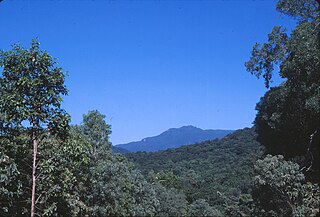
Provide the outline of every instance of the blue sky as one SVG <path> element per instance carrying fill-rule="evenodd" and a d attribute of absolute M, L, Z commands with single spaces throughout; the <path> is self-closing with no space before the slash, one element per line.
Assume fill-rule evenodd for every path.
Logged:
<path fill-rule="evenodd" d="M 0 49 L 7 50 L 15 43 L 19 42 L 27 48 L 33 38 L 38 37 L 42 48 L 58 59 L 59 64 L 68 74 L 66 82 L 70 94 L 65 98 L 63 107 L 71 114 L 73 125 L 81 122 L 83 114 L 95 108 L 107 116 L 106 120 L 112 127 L 111 141 L 116 144 L 139 140 L 145 137 L 156 135 L 170 128 L 186 125 L 192 125 L 205 129 L 237 129 L 251 126 L 255 116 L 255 105 L 266 90 L 262 79 L 258 80 L 245 70 L 244 63 L 250 56 L 251 48 L 255 42 L 264 42 L 274 25 L 284 25 L 290 30 L 294 25 L 294 21 L 277 13 L 275 9 L 276 1 L 271 0 L 257 1 L 242 1 L 238 0 L 222 1 L 217 0 L 207 1 L 11 1 L 5 0 L 0 5 Z M 276 79 L 275 84 L 279 83 L 281 79 Z"/>

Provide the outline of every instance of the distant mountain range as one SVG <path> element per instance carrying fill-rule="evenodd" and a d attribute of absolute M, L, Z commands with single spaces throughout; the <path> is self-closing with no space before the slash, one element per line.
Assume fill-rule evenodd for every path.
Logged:
<path fill-rule="evenodd" d="M 180 128 L 172 128 L 164 132 L 157 136 L 144 138 L 140 141 L 117 145 L 113 148 L 122 148 L 120 151 L 128 150 L 130 152 L 136 152 L 140 151 L 153 152 L 161 150 L 165 150 L 171 148 L 177 148 L 184 145 L 192 144 L 197 143 L 208 140 L 218 139 L 223 137 L 235 131 L 232 130 L 203 130 L 199 128 L 192 126 L 184 126 Z M 120 153 L 122 152 L 113 151 L 116 153 Z"/>

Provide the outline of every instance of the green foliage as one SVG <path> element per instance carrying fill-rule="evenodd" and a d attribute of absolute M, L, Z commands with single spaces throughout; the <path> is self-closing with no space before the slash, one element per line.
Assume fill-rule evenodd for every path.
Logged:
<path fill-rule="evenodd" d="M 67 94 L 67 90 L 64 84 L 65 75 L 62 72 L 61 68 L 56 67 L 56 63 L 52 57 L 46 52 L 40 50 L 40 44 L 37 40 L 33 40 L 30 49 L 25 49 L 18 45 L 14 45 L 12 51 L 0 51 L 0 65 L 3 69 L 0 79 L 0 133 L 15 132 L 19 129 L 24 128 L 27 124 L 31 127 L 33 131 L 39 131 L 47 127 L 54 133 L 61 132 L 68 127 L 69 116 L 60 107 L 62 100 L 62 96 Z"/>
<path fill-rule="evenodd" d="M 262 213 L 267 216 L 314 216 L 319 211 L 320 193 L 318 184 L 305 183 L 305 178 L 302 172 L 301 172 L 298 164 L 289 161 L 285 161 L 283 156 L 280 155 L 276 156 L 267 155 L 263 160 L 258 160 L 255 166 L 256 174 L 254 188 L 252 194 L 255 201 L 258 207 L 262 208 Z"/>
<path fill-rule="evenodd" d="M 134 170 L 133 165 L 129 163 L 125 157 L 121 155 L 113 155 L 110 148 L 112 144 L 107 140 L 111 131 L 109 125 L 105 123 L 104 116 L 97 111 L 92 111 L 82 117 L 84 117 L 82 125 L 72 127 L 75 131 L 82 142 L 89 144 L 86 154 L 88 162 L 79 168 L 79 172 L 76 177 L 78 181 L 77 189 L 80 194 L 78 204 L 83 205 L 78 208 L 77 216 L 82 216 L 86 215 L 91 216 L 153 216 L 158 212 L 159 200 L 152 185 L 146 181 L 142 175 L 138 171 Z"/>
<path fill-rule="evenodd" d="M 30 203 L 30 193 L 26 191 L 31 187 L 30 180 L 32 180 L 32 186 L 34 190 L 35 183 L 39 181 L 38 189 L 41 191 L 42 185 L 41 180 L 42 175 L 53 170 L 51 167 L 36 174 L 36 167 L 41 165 L 47 161 L 47 157 L 43 157 L 43 147 L 38 147 L 38 143 L 41 143 L 57 134 L 61 138 L 66 138 L 68 130 L 69 115 L 60 107 L 62 100 L 62 96 L 67 94 L 67 90 L 64 84 L 64 75 L 61 68 L 56 67 L 56 63 L 52 57 L 46 52 L 40 50 L 40 44 L 37 40 L 33 40 L 29 49 L 25 49 L 18 45 L 14 45 L 12 51 L 0 51 L 0 67 L 3 69 L 0 78 L 0 133 L 1 155 L 6 159 L 11 159 L 9 168 L 14 167 L 16 172 L 9 174 L 13 177 L 7 177 L 7 180 L 14 180 L 12 185 L 18 187 L 17 191 L 9 196 L 14 197 L 15 205 L 6 204 L 3 215 L 20 216 L 28 215 Z M 38 192 L 36 196 L 33 190 L 32 194 L 33 201 L 40 202 L 36 205 L 39 210 L 39 214 L 46 216 L 50 215 L 53 205 L 50 201 L 50 191 L 46 192 L 46 197 L 42 197 L 42 192 Z M 46 150 L 50 150 L 56 143 L 51 143 Z M 39 160 L 36 162 L 37 147 L 39 150 Z M 4 168 L 8 167 L 3 160 Z M 4 186 L 8 186 L 10 182 L 6 182 Z M 30 145 L 33 143 L 33 151 Z M 32 177 L 30 168 L 32 168 Z M 34 164 L 31 163 L 33 159 Z"/>
<path fill-rule="evenodd" d="M 157 211 L 155 216 L 167 217 L 174 216 L 187 216 L 188 206 L 188 204 L 185 195 L 181 192 L 175 189 L 171 188 L 171 189 L 163 187 L 161 184 L 154 184 L 153 187 L 155 190 L 157 197 L 159 201 L 159 206 L 157 207 Z"/>
<path fill-rule="evenodd" d="M 270 33 L 268 42 L 261 45 L 256 44 L 253 48 L 251 59 L 246 64 L 247 70 L 258 77 L 263 75 L 268 88 L 275 66 L 280 66 L 279 75 L 286 80 L 278 87 L 271 88 L 259 102 L 256 108 L 258 112 L 255 120 L 256 130 L 258 134 L 258 141 L 265 145 L 268 153 L 275 154 L 281 154 L 286 157 L 305 156 L 305 161 L 301 162 L 308 168 L 306 175 L 309 180 L 319 181 L 319 166 L 320 161 L 319 148 L 319 131 L 320 115 L 319 111 L 320 83 L 320 75 L 319 71 L 320 65 L 319 25 L 320 21 L 319 10 L 319 4 L 314 0 L 279 0 L 277 6 L 277 10 L 285 14 L 298 19 L 298 24 L 289 36 L 281 27 L 277 27 Z"/>
<path fill-rule="evenodd" d="M 291 162 L 285 161 L 284 160 L 283 156 L 274 156 L 268 155 L 264 160 L 258 160 L 255 166 L 255 169 L 258 175 L 255 178 L 255 188 L 253 192 L 253 196 L 259 204 L 261 206 L 266 210 L 272 210 L 279 215 L 285 216 L 289 216 L 293 214 L 295 207 L 297 207 L 303 196 L 302 193 L 302 181 L 304 180 L 304 176 L 299 170 L 299 165 Z"/>
<path fill-rule="evenodd" d="M 23 189 L 21 189 L 22 186 L 19 177 L 20 172 L 18 171 L 17 166 L 13 159 L 10 158 L 6 155 L 1 152 L 0 153 L 0 187 L 0 194 L 1 208 L 0 213 L 3 216 L 16 215 L 15 211 L 11 208 L 16 206 L 15 205 L 17 199 L 22 193 Z"/>
<path fill-rule="evenodd" d="M 268 36 L 268 42 L 261 45 L 256 43 L 252 51 L 252 55 L 249 61 L 245 63 L 247 70 L 258 77 L 263 74 L 264 80 L 265 78 L 266 87 L 269 87 L 270 80 L 272 79 L 272 73 L 274 69 L 274 66 L 280 64 L 280 74 L 283 78 L 287 78 L 285 71 L 281 65 L 286 63 L 292 66 L 305 67 L 307 70 L 303 72 L 298 69 L 294 69 L 292 72 L 297 75 L 304 73 L 308 74 L 316 69 L 319 62 L 319 55 L 311 55 L 314 54 L 319 54 L 317 41 L 319 18 L 318 3 L 314 0 L 279 0 L 277 4 L 277 10 L 290 16 L 297 18 L 301 21 L 297 27 L 293 31 L 289 37 L 281 26 L 275 26 L 272 32 Z M 298 52 L 308 53 L 310 55 L 303 56 Z M 290 64 L 293 63 L 309 63 L 306 65 Z M 292 61 L 292 58 L 297 60 Z M 316 65 L 311 64 L 316 62 Z M 311 62 L 306 62 L 307 60 Z"/>
<path fill-rule="evenodd" d="M 95 110 L 91 111 L 89 111 L 88 114 L 83 115 L 82 131 L 88 138 L 93 147 L 93 154 L 99 147 L 104 146 L 111 151 L 111 144 L 109 141 L 109 136 L 111 133 L 111 126 L 107 124 L 104 120 L 105 119 L 105 115 L 101 114 L 99 111 Z"/>
<path fill-rule="evenodd" d="M 25 141 L 30 141 L 27 136 L 21 135 L 16 137 L 8 136 L 7 137 L 1 136 L 0 139 L 0 153 L 1 159 L 0 166 L 1 170 L 0 177 L 1 177 L 0 186 L 1 190 L 0 197 L 0 203 L 2 208 L 0 211 L 0 216 L 17 216 L 28 213 L 29 206 L 30 186 L 30 182 L 31 172 L 29 158 L 30 160 L 30 151 L 28 147 L 25 143 Z"/>
<path fill-rule="evenodd" d="M 85 180 L 84 174 L 87 172 L 86 168 L 89 164 L 89 155 L 90 147 L 89 143 L 78 137 L 79 135 L 75 130 L 71 129 L 69 138 L 63 141 L 58 139 L 49 137 L 44 140 L 39 150 L 39 154 L 43 159 L 39 164 L 38 168 L 39 172 L 37 179 L 38 179 L 38 188 L 37 188 L 39 197 L 38 204 L 39 210 L 43 212 L 42 216 L 76 216 L 80 211 L 85 209 L 83 202 L 79 199 L 82 195 L 82 185 Z"/>
<path fill-rule="evenodd" d="M 267 151 L 270 153 L 280 153 L 290 157 L 306 153 L 312 132 L 315 128 L 317 118 L 310 115 L 303 106 L 301 98 L 299 97 L 301 93 L 297 93 L 293 94 L 286 85 L 283 85 L 278 87 L 272 88 L 265 95 L 257 105 L 258 114 L 257 114 L 255 122 L 257 131 L 259 135 L 258 140 L 267 147 Z"/>
<path fill-rule="evenodd" d="M 223 197 L 224 203 L 224 212 L 225 216 L 233 216 L 237 217 L 250 216 L 259 216 L 260 213 L 256 213 L 254 212 L 256 208 L 251 194 L 242 194 L 239 196 L 234 196 L 228 197 L 222 194 L 221 195 L 222 199 Z"/>
<path fill-rule="evenodd" d="M 94 144 L 83 131 L 81 126 L 71 126 L 69 136 L 64 140 L 46 133 L 38 150 L 39 161 L 37 179 L 37 215 L 46 216 L 154 216 L 158 213 L 164 213 L 164 208 L 160 206 L 160 198 L 180 197 L 184 198 L 184 196 L 177 195 L 166 189 L 156 190 L 155 185 L 148 183 L 140 173 L 121 155 L 112 155 L 110 151 L 102 146 L 97 149 L 97 155 L 91 156 Z M 18 137 L 0 138 L 1 159 L 0 164 L 0 181 L 1 185 L 0 192 L 1 205 L 0 216 L 30 216 L 29 209 L 30 197 L 30 168 L 28 162 L 31 153 L 25 145 L 31 139 L 23 134 Z M 177 203 L 170 212 L 185 213 L 186 208 L 181 209 L 178 207 L 187 207 L 186 203 L 176 199 L 171 199 Z M 9 158 L 6 153 L 20 155 L 28 154 L 23 158 Z"/>
<path fill-rule="evenodd" d="M 116 154 L 116 153 L 119 154 L 125 154 L 131 152 L 123 148 L 115 146 L 112 146 L 111 148 L 113 153 Z"/>
<path fill-rule="evenodd" d="M 144 179 L 139 173 L 131 168 L 125 158 L 120 155 L 114 155 L 108 154 L 105 158 L 96 165 L 91 172 L 91 179 L 90 188 L 93 192 L 87 192 L 89 210 L 90 216 L 151 216 L 155 214 L 157 206 L 159 202 L 156 197 L 155 192 L 151 186 Z"/>
<path fill-rule="evenodd" d="M 176 149 L 172 149 L 151 153 L 142 152 L 125 154 L 129 160 L 133 161 L 144 174 L 148 174 L 149 180 L 153 182 L 159 183 L 169 188 L 175 188 L 184 192 L 189 203 L 191 203 L 199 199 L 205 199 L 212 207 L 222 208 L 223 201 L 217 192 L 221 192 L 227 195 L 238 195 L 242 193 L 248 193 L 251 185 L 251 180 L 254 174 L 253 164 L 259 157 L 262 153 L 261 147 L 256 140 L 256 135 L 253 129 L 244 129 L 231 134 L 220 140 L 207 141 L 199 144 L 184 146 Z"/>
<path fill-rule="evenodd" d="M 81 203 L 78 199 L 81 192 L 77 183 L 81 182 L 83 171 L 88 161 L 89 148 L 87 144 L 73 136 L 62 142 L 60 138 L 46 134 L 38 150 L 39 164 L 38 162 L 37 185 L 37 214 L 44 216 L 77 216 L 73 214 L 77 209 L 81 209 Z M 0 163 L 1 173 L 1 189 L 0 198 L 2 210 L 0 210 L 0 216 L 29 216 L 30 198 L 30 188 L 31 170 L 30 166 L 31 152 L 27 144 L 31 140 L 26 136 L 21 135 L 18 137 L 12 137 L 8 139 L 0 137 L 0 152 L 3 160 Z M 73 130 L 69 134 L 74 135 Z M 8 155 L 12 156 L 10 159 Z"/>
<path fill-rule="evenodd" d="M 275 66 L 285 59 L 287 52 L 286 46 L 288 41 L 288 37 L 284 29 L 277 25 L 268 36 L 268 42 L 261 45 L 257 43 L 253 46 L 252 55 L 249 61 L 245 63 L 248 71 L 255 75 L 259 78 L 263 73 L 263 77 L 265 80 L 265 85 L 268 89 L 272 78 L 272 73 Z"/>
<path fill-rule="evenodd" d="M 276 7 L 278 11 L 284 14 L 291 16 L 300 20 L 301 21 L 306 21 L 315 19 L 318 14 L 318 8 L 319 6 L 317 1 L 313 0 L 302 0 L 304 1 L 298 0 L 278 0 L 277 5 Z"/>
<path fill-rule="evenodd" d="M 171 171 L 167 171 L 167 172 L 160 170 L 162 171 L 155 173 L 152 169 L 150 172 L 149 170 L 147 177 L 150 182 L 154 183 L 158 183 L 165 187 L 169 188 L 173 188 L 177 189 L 181 188 L 181 183 L 180 176 L 176 175 Z"/>
<path fill-rule="evenodd" d="M 206 217 L 213 217 L 211 216 L 219 217 L 223 216 L 221 212 L 212 208 L 206 201 L 202 199 L 199 199 L 195 201 L 190 205 L 189 212 L 188 216 L 195 217 L 201 216 Z"/>
<path fill-rule="evenodd" d="M 319 205 L 320 201 L 320 193 L 319 184 L 313 184 L 309 182 L 307 182 L 307 183 L 303 185 L 303 190 L 304 196 L 302 200 L 302 205 L 299 207 L 298 208 L 296 213 L 301 213 L 306 215 L 307 216 L 315 216 L 319 215 L 320 209 Z"/>

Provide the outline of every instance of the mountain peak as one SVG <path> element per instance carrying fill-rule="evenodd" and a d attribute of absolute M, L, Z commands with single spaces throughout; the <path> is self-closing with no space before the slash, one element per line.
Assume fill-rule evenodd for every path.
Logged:
<path fill-rule="evenodd" d="M 169 128 L 172 129 L 189 129 L 187 128 L 195 129 L 193 128 L 201 129 L 199 128 L 198 128 L 192 125 L 186 125 L 181 127 L 175 128 Z"/>
<path fill-rule="evenodd" d="M 190 125 L 186 125 L 188 126 L 183 126 L 178 129 L 200 129 L 200 128 Z"/>
<path fill-rule="evenodd" d="M 177 128 L 171 128 L 166 131 L 165 131 L 159 135 L 170 133 L 181 133 L 185 132 L 186 133 L 194 131 L 204 131 L 201 129 L 191 125 L 186 125 L 188 126 L 184 126 Z"/>
<path fill-rule="evenodd" d="M 176 128 L 171 128 L 166 131 L 170 131 L 179 130 L 194 129 L 201 129 L 191 125 L 187 125 L 185 126 L 184 126 Z"/>

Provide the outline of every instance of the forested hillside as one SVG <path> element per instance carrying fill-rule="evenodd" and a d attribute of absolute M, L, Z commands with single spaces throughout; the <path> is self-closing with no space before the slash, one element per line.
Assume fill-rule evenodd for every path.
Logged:
<path fill-rule="evenodd" d="M 120 147 L 112 146 L 112 152 L 114 153 L 125 154 L 131 152 L 125 149 Z"/>
<path fill-rule="evenodd" d="M 263 148 L 256 140 L 256 134 L 253 129 L 246 128 L 235 132 L 222 139 L 203 142 L 198 144 L 183 146 L 179 148 L 151 153 L 141 152 L 125 154 L 127 158 L 137 165 L 138 168 L 152 181 L 158 182 L 167 187 L 175 188 L 183 191 L 186 195 L 189 202 L 192 202 L 198 199 L 206 199 L 211 206 L 220 206 L 224 203 L 222 195 L 229 196 L 238 196 L 244 193 L 249 193 L 252 183 L 252 178 L 254 174 L 254 170 L 253 165 L 257 159 L 261 157 L 263 152 Z"/>

